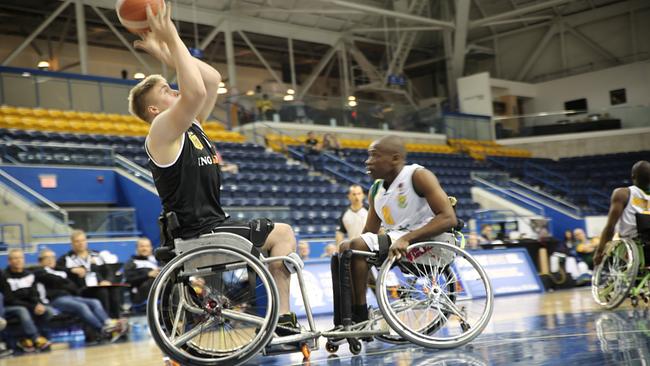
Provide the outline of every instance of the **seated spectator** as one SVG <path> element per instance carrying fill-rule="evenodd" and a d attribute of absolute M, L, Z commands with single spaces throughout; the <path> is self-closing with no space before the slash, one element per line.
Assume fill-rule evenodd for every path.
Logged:
<path fill-rule="evenodd" d="M 335 244 L 334 243 L 330 243 L 325 246 L 323 254 L 322 253 L 321 258 L 329 258 L 333 256 L 334 254 L 338 252 L 338 246 Z"/>
<path fill-rule="evenodd" d="M 328 133 L 323 136 L 322 149 L 322 151 L 325 151 L 332 152 L 341 158 L 342 154 L 341 145 L 340 143 L 334 134 Z"/>
<path fill-rule="evenodd" d="M 482 224 L 481 227 L 481 232 L 479 237 L 478 238 L 479 244 L 488 244 L 495 240 L 495 235 L 494 235 L 492 226 L 489 224 Z"/>
<path fill-rule="evenodd" d="M 118 339 L 121 335 L 125 334 L 128 329 L 127 325 L 117 320 L 109 318 L 100 301 L 92 298 L 86 298 L 79 296 L 81 290 L 70 278 L 75 275 L 68 271 L 55 269 L 56 261 L 55 253 L 51 250 L 47 249 L 43 249 L 39 254 L 39 263 L 42 267 L 35 272 L 37 281 L 45 287 L 47 299 L 50 301 L 50 305 L 56 309 L 62 312 L 77 316 L 94 329 L 97 333 L 114 341 Z"/>
<path fill-rule="evenodd" d="M 593 255 L 596 248 L 598 244 L 589 241 L 583 229 L 579 228 L 573 230 L 575 249 L 579 257 L 588 265 L 589 269 L 593 269 Z"/>
<path fill-rule="evenodd" d="M 8 254 L 8 266 L 4 273 L 3 290 L 6 305 L 5 312 L 8 317 L 16 317 L 20 319 L 21 324 L 24 337 L 18 340 L 17 346 L 25 352 L 32 352 L 36 350 L 43 351 L 47 350 L 51 347 L 51 342 L 43 336 L 42 329 L 46 326 L 48 321 L 55 315 L 54 310 L 41 302 L 37 288 L 36 276 L 32 271 L 25 269 L 25 263 L 24 254 L 21 249 L 11 249 Z"/>
<path fill-rule="evenodd" d="M 267 120 L 273 120 L 273 116 L 276 112 L 273 105 L 272 101 L 270 101 L 267 94 L 263 94 L 262 99 L 256 102 L 256 108 L 258 109 L 259 115 L 263 118 Z"/>
<path fill-rule="evenodd" d="M 314 131 L 309 131 L 304 146 L 305 156 L 304 156 L 306 163 L 313 167 L 313 162 L 312 157 L 320 155 L 321 149 L 321 145 L 316 137 Z"/>
<path fill-rule="evenodd" d="M 308 242 L 304 241 L 300 241 L 298 244 L 298 253 L 299 257 L 303 260 L 309 259 L 310 251 L 310 247 Z"/>
<path fill-rule="evenodd" d="M 98 252 L 88 249 L 87 239 L 84 231 L 80 230 L 74 230 L 71 234 L 71 243 L 72 249 L 58 259 L 56 268 L 66 270 L 73 274 L 71 278 L 81 290 L 82 296 L 98 299 L 110 317 L 116 319 L 120 317 L 121 307 L 121 292 L 119 287 L 109 287 L 112 285 L 109 270 L 104 261 Z"/>
<path fill-rule="evenodd" d="M 153 249 L 150 240 L 146 238 L 140 238 L 137 242 L 136 253 L 125 265 L 125 273 L 126 281 L 132 286 L 132 303 L 139 304 L 146 301 L 150 289 L 156 276 L 160 273 L 160 268 L 158 263 L 153 254 Z"/>
<path fill-rule="evenodd" d="M 474 250 L 481 249 L 480 244 L 479 237 L 476 232 L 472 232 L 468 235 L 467 240 L 467 248 L 465 249 Z"/>
<path fill-rule="evenodd" d="M 5 317 L 4 297 L 2 292 L 0 292 L 0 337 L 2 337 L 2 332 L 6 328 L 7 324 Z M 5 342 L 0 342 L 0 358 L 8 357 L 13 354 L 13 350 L 9 349 Z M 6 283 L 5 278 L 0 271 L 0 282 Z"/>

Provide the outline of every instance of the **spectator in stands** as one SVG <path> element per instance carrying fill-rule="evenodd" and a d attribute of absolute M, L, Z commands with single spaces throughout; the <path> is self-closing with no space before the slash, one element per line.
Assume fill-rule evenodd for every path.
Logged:
<path fill-rule="evenodd" d="M 23 251 L 20 249 L 11 249 L 8 254 L 8 266 L 4 273 L 5 279 L 5 283 L 3 283 L 6 308 L 5 311 L 8 317 L 18 317 L 20 320 L 25 338 L 19 339 L 17 346 L 25 352 L 32 352 L 35 350 L 43 351 L 49 349 L 51 344 L 49 340 L 42 335 L 41 330 L 55 314 L 53 309 L 42 303 L 37 288 L 36 274 L 25 268 L 25 260 Z"/>
<path fill-rule="evenodd" d="M 106 337 L 111 337 L 111 341 L 117 340 L 121 335 L 125 334 L 128 328 L 125 324 L 115 319 L 110 319 L 99 300 L 91 298 L 85 298 L 80 296 L 80 289 L 71 279 L 74 275 L 69 271 L 55 269 L 56 263 L 56 255 L 52 250 L 44 249 L 39 254 L 39 263 L 42 267 L 35 272 L 37 281 L 45 287 L 47 299 L 50 301 L 50 305 L 56 309 L 62 312 L 77 316 L 94 329 L 99 334 Z"/>
<path fill-rule="evenodd" d="M 318 156 L 320 153 L 322 148 L 321 144 L 316 137 L 314 131 L 309 131 L 304 145 L 305 159 L 307 164 L 313 167 L 313 159 L 311 158 Z"/>
<path fill-rule="evenodd" d="M 331 243 L 330 243 L 325 246 L 323 254 L 321 254 L 320 258 L 329 258 L 333 256 L 334 254 L 338 252 L 338 248 L 337 244 Z"/>
<path fill-rule="evenodd" d="M 352 239 L 360 236 L 363 230 L 368 214 L 368 212 L 364 204 L 365 195 L 362 187 L 358 184 L 354 184 L 350 186 L 349 185 L 347 197 L 350 203 L 350 205 L 341 213 L 335 236 L 336 244 L 338 245 L 346 239 Z"/>
<path fill-rule="evenodd" d="M 256 107 L 258 110 L 258 115 L 266 120 L 273 120 L 273 116 L 276 112 L 272 102 L 269 98 L 267 94 L 263 94 L 261 99 L 256 102 Z"/>
<path fill-rule="evenodd" d="M 575 247 L 576 252 L 577 252 L 579 257 L 586 263 L 590 269 L 593 269 L 593 255 L 595 248 L 596 250 L 597 245 L 589 241 L 583 229 L 579 228 L 575 228 L 573 232 Z"/>
<path fill-rule="evenodd" d="M 111 275 L 108 268 L 99 253 L 93 250 L 89 250 L 86 235 L 83 230 L 73 230 L 70 237 L 72 249 L 57 260 L 57 269 L 67 270 L 73 274 L 71 278 L 81 290 L 82 296 L 99 299 L 104 309 L 107 310 L 110 317 L 116 319 L 120 317 L 121 307 L 121 293 L 119 287 L 111 287 Z"/>
<path fill-rule="evenodd" d="M 140 238 L 137 242 L 136 253 L 132 258 L 127 261 L 124 268 L 126 281 L 132 286 L 132 303 L 139 304 L 146 301 L 150 289 L 156 276 L 160 273 L 160 267 L 157 261 L 153 255 L 153 249 L 150 240 L 146 238 Z"/>
<path fill-rule="evenodd" d="M 337 156 L 341 157 L 342 155 L 342 150 L 340 142 L 338 140 L 335 135 L 330 133 L 327 133 L 323 136 L 322 151 L 327 151 L 335 153 Z"/>
<path fill-rule="evenodd" d="M 495 235 L 494 235 L 492 226 L 489 224 L 482 224 L 481 227 L 481 234 L 478 239 L 479 240 L 479 244 L 486 244 L 490 243 L 495 240 Z"/>
<path fill-rule="evenodd" d="M 2 332 L 6 328 L 7 324 L 4 303 L 4 296 L 2 292 L 0 292 L 0 337 L 2 337 Z M 4 358 L 13 354 L 13 350 L 8 349 L 5 342 L 0 342 L 0 358 Z M 0 284 L 6 283 L 4 276 L 0 271 Z"/>
<path fill-rule="evenodd" d="M 481 249 L 480 244 L 479 236 L 476 232 L 472 232 L 468 235 L 467 240 L 467 249 L 474 250 Z"/>
<path fill-rule="evenodd" d="M 238 174 L 239 170 L 239 168 L 237 164 L 233 163 L 229 163 L 224 161 L 220 166 L 221 172 L 223 172 L 233 174 Z"/>
<path fill-rule="evenodd" d="M 308 242 L 306 241 L 300 241 L 298 244 L 298 254 L 300 258 L 304 260 L 309 259 L 310 251 L 310 246 Z"/>

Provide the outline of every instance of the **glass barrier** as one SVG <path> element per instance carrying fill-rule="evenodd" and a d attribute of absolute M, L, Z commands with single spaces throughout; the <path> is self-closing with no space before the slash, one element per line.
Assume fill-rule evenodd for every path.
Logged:
<path fill-rule="evenodd" d="M 138 232 L 136 217 L 134 208 L 65 208 L 69 218 L 69 225 L 74 228 L 83 230 L 96 236 L 134 235 Z"/>
<path fill-rule="evenodd" d="M 4 161 L 17 164 L 52 164 L 75 165 L 110 166 L 115 166 L 115 154 L 112 148 L 108 147 L 100 147 L 89 144 L 66 144 L 46 142 L 0 141 L 0 161 Z"/>
<path fill-rule="evenodd" d="M 0 221 L 4 224 L 13 224 L 8 235 L 4 239 L 11 238 L 7 243 L 12 244 L 16 244 L 18 239 L 16 228 L 19 224 L 21 228 L 23 239 L 22 244 L 30 243 L 33 239 L 41 237 L 63 236 L 68 235 L 69 231 L 67 224 L 67 213 L 65 210 L 41 207 L 36 203 L 30 200 L 21 194 L 18 194 L 15 190 L 0 182 Z"/>
<path fill-rule="evenodd" d="M 235 103 L 240 125 L 256 121 L 271 121 L 296 122 L 319 125 L 355 127 L 425 132 L 433 132 L 434 122 L 437 111 L 432 108 L 418 110 L 409 104 L 391 103 L 356 99 L 352 102 L 338 97 L 329 97 L 305 96 L 302 101 L 294 100 L 284 100 L 284 96 L 267 94 L 267 100 L 258 95 L 249 96 L 245 95 L 226 98 L 226 103 Z"/>
<path fill-rule="evenodd" d="M 650 126 L 650 107 L 642 106 L 634 107 L 614 107 L 599 111 L 563 111 L 508 117 L 494 117 L 496 139 L 572 133 L 647 127 Z"/>

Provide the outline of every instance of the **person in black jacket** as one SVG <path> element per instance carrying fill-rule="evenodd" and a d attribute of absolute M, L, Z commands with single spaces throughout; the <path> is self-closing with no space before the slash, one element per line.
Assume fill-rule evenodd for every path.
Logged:
<path fill-rule="evenodd" d="M 155 278 L 160 272 L 160 268 L 157 261 L 153 255 L 153 249 L 150 240 L 146 238 L 141 238 L 137 241 L 136 254 L 132 258 L 127 261 L 124 268 L 126 281 L 132 286 L 133 303 L 136 304 L 142 303 L 147 300 L 147 296 Z"/>
<path fill-rule="evenodd" d="M 43 267 L 35 271 L 37 281 L 44 285 L 46 291 L 46 295 L 52 307 L 63 312 L 75 315 L 79 317 L 97 331 L 104 335 L 111 335 L 111 333 L 116 333 L 113 335 L 121 335 L 127 330 L 120 321 L 109 318 L 101 303 L 98 299 L 81 297 L 79 287 L 70 279 L 73 275 L 69 271 L 55 269 L 56 259 L 55 253 L 51 250 L 47 249 L 43 249 L 39 254 L 39 264 Z M 114 336 L 113 339 L 119 338 Z"/>
<path fill-rule="evenodd" d="M 18 249 L 11 249 L 8 254 L 8 266 L 4 274 L 3 293 L 5 297 L 6 313 L 9 317 L 13 316 L 19 318 L 23 327 L 23 333 L 27 336 L 18 341 L 18 347 L 27 352 L 32 352 L 35 348 L 39 350 L 48 350 L 51 344 L 48 339 L 41 335 L 36 324 L 42 326 L 46 325 L 48 320 L 54 315 L 54 311 L 49 307 L 42 303 L 38 293 L 36 277 L 34 273 L 26 269 L 23 250 Z"/>
<path fill-rule="evenodd" d="M 98 299 L 111 318 L 119 319 L 121 308 L 121 296 L 120 289 L 116 287 L 109 287 L 111 283 L 107 267 L 98 252 L 88 249 L 88 242 L 84 231 L 80 230 L 74 230 L 71 234 L 71 242 L 72 250 L 68 252 L 59 258 L 56 263 L 56 268 L 60 270 L 67 270 L 72 274 L 70 279 L 81 289 L 81 296 Z"/>

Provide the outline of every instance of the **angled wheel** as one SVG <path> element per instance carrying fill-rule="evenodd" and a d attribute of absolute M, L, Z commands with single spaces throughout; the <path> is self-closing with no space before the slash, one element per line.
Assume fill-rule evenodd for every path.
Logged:
<path fill-rule="evenodd" d="M 406 256 L 394 266 L 394 259 L 389 259 L 382 265 L 377 283 L 377 297 L 380 308 L 386 321 L 394 331 L 406 340 L 424 347 L 435 348 L 451 348 L 463 345 L 471 341 L 481 333 L 489 321 L 493 308 L 493 294 L 491 284 L 484 270 L 470 254 L 453 245 L 440 242 L 423 242 L 410 245 Z M 390 294 L 396 292 L 391 287 L 395 277 L 398 281 L 397 296 Z M 457 275 L 462 272 L 462 279 Z M 468 296 L 470 288 L 472 297 Z M 393 277 L 393 281 L 389 281 L 389 277 Z"/>
<path fill-rule="evenodd" d="M 607 244 L 603 260 L 600 265 L 596 266 L 592 277 L 592 295 L 595 301 L 601 306 L 606 309 L 613 309 L 619 306 L 625 299 L 628 295 L 635 282 L 639 267 L 639 255 L 637 245 L 631 240 L 625 239 L 610 242 Z"/>
<path fill-rule="evenodd" d="M 175 258 L 165 266 L 152 285 L 147 306 L 147 316 L 153 338 L 163 352 L 184 365 L 197 366 L 218 365 L 237 365 L 245 362 L 256 355 L 270 340 L 277 324 L 279 299 L 277 289 L 267 268 L 256 258 L 245 250 L 228 246 L 210 245 L 191 250 Z"/>

